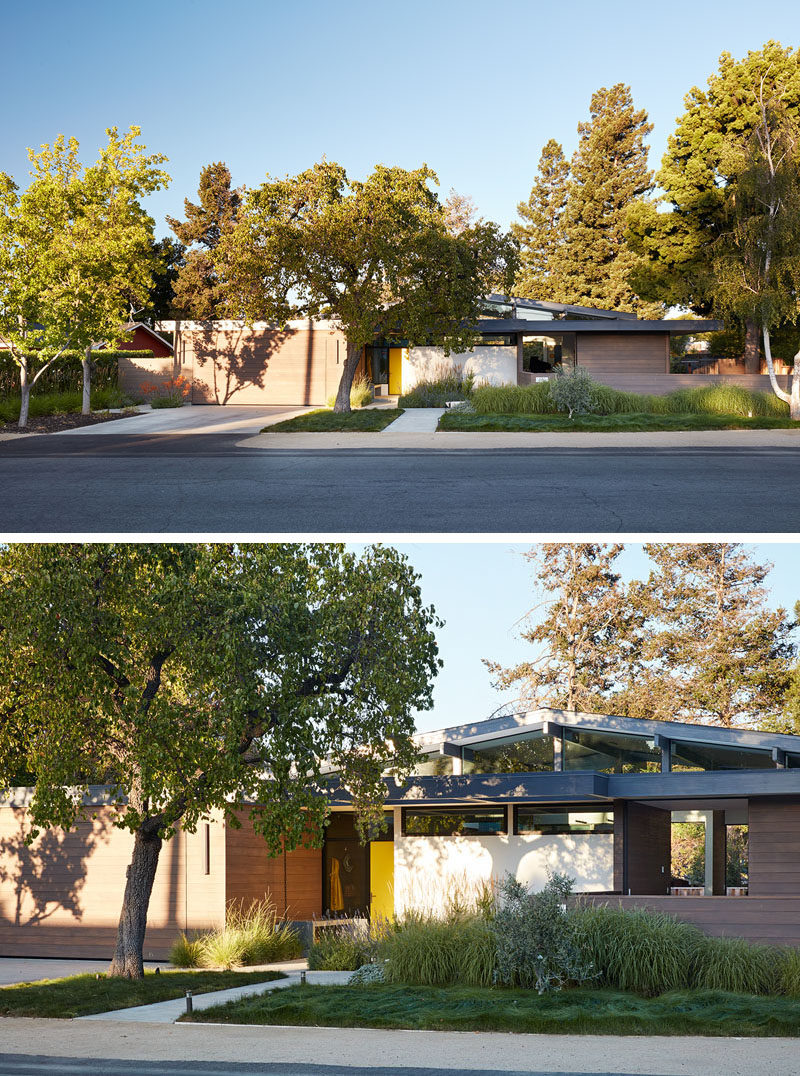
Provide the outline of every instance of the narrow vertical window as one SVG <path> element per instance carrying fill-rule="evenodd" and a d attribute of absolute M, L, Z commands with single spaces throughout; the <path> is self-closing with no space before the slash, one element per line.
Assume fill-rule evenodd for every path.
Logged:
<path fill-rule="evenodd" d="M 203 851 L 204 875 L 210 875 L 210 824 L 206 823 L 204 824 L 203 843 Z"/>

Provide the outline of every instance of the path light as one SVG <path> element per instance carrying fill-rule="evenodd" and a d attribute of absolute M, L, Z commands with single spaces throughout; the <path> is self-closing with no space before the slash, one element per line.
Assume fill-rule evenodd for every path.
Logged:
<path fill-rule="evenodd" d="M 307 981 L 307 974 L 305 970 L 300 970 L 300 985 L 306 985 Z"/>
<path fill-rule="evenodd" d="M 192 1014 L 193 1010 L 193 1004 L 192 991 L 187 989 L 186 994 L 186 1014 Z"/>

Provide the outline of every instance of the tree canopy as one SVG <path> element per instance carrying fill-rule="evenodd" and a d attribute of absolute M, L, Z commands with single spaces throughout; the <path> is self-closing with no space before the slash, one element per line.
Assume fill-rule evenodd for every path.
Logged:
<path fill-rule="evenodd" d="M 480 301 L 487 292 L 511 285 L 516 263 L 516 244 L 493 223 L 480 221 L 466 226 L 455 236 L 448 228 L 448 218 L 436 194 L 428 186 L 437 179 L 427 165 L 415 170 L 379 165 L 365 181 L 350 179 L 340 165 L 325 160 L 294 177 L 271 179 L 247 193 L 237 225 L 222 243 L 230 285 L 228 308 L 231 315 L 285 324 L 292 317 L 326 317 L 340 325 L 348 344 L 334 410 L 349 411 L 351 386 L 364 346 L 380 338 L 404 339 L 409 345 L 435 343 L 449 349 L 466 350 L 475 342 L 474 323 L 481 314 Z"/>
<path fill-rule="evenodd" d="M 527 202 L 518 203 L 517 211 L 523 223 L 512 223 L 511 230 L 520 245 L 520 267 L 514 286 L 514 293 L 520 297 L 561 302 L 562 292 L 559 276 L 564 256 L 563 215 L 567 204 L 569 185 L 569 165 L 564 156 L 562 146 L 551 138 L 542 149 L 536 177 Z"/>
<path fill-rule="evenodd" d="M 85 811 L 82 796 L 89 784 L 105 784 L 116 824 L 135 835 L 112 973 L 140 977 L 147 908 L 161 846 L 181 826 L 190 831 L 214 810 L 236 825 L 235 804 L 252 801 L 254 824 L 271 854 L 320 841 L 327 811 L 320 768 L 326 757 L 340 774 L 362 819 L 372 821 L 386 796 L 381 774 L 388 767 L 406 773 L 417 755 L 411 740 L 414 710 L 431 707 L 431 684 L 439 666 L 434 630 L 439 623 L 431 607 L 423 605 L 418 578 L 400 554 L 390 548 L 370 547 L 359 557 L 335 545 L 31 545 L 8 546 L 0 552 L 0 642 L 4 703 L 0 740 L 0 785 L 25 766 L 36 778 L 30 809 L 33 825 L 70 827 Z"/>
<path fill-rule="evenodd" d="M 186 250 L 173 287 L 173 306 L 179 315 L 198 320 L 210 320 L 225 316 L 226 282 L 217 254 L 222 238 L 230 232 L 236 222 L 243 194 L 242 188 L 231 188 L 231 171 L 223 161 L 207 165 L 201 170 L 198 191 L 199 203 L 184 199 L 186 220 L 182 221 L 167 216 L 167 222 Z"/>
<path fill-rule="evenodd" d="M 149 154 L 139 141 L 140 129 L 134 126 L 121 137 L 115 128 L 107 129 L 108 141 L 93 166 L 81 165 L 78 140 L 61 137 L 37 151 L 29 150 L 32 181 L 22 194 L 11 177 L 0 172 L 0 332 L 20 373 L 21 398 L 20 427 L 27 424 L 30 387 L 67 348 L 84 351 L 97 341 L 115 341 L 133 303 L 145 300 L 152 284 L 153 221 L 144 211 L 138 199 L 167 184 L 169 178 L 159 166 L 167 159 L 159 154 Z"/>

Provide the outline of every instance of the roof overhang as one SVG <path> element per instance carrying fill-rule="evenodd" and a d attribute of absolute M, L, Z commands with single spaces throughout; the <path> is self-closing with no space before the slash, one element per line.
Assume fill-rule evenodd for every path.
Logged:
<path fill-rule="evenodd" d="M 599 320 L 565 318 L 557 320 L 493 319 L 480 319 L 476 324 L 477 331 L 484 333 L 523 333 L 527 335 L 545 335 L 569 332 L 582 333 L 666 333 L 678 335 L 718 331 L 723 328 L 723 322 L 714 320 L 637 320 L 607 317 Z"/>

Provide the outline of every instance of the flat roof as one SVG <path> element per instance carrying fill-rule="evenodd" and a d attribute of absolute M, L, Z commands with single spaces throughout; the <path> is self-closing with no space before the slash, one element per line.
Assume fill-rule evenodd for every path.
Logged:
<path fill-rule="evenodd" d="M 608 318 L 603 320 L 561 319 L 532 321 L 523 319 L 486 318 L 477 321 L 476 327 L 479 332 L 522 333 L 533 336 L 555 334 L 567 332 L 587 333 L 614 333 L 618 332 L 637 333 L 667 332 L 671 334 L 684 334 L 717 331 L 723 329 L 723 322 L 715 320 L 637 320 Z"/>

